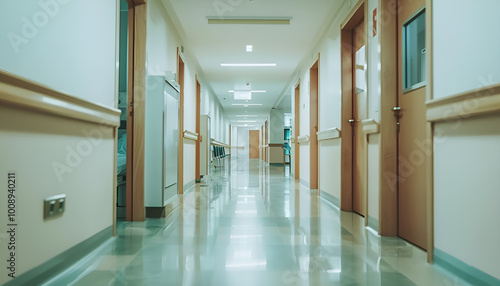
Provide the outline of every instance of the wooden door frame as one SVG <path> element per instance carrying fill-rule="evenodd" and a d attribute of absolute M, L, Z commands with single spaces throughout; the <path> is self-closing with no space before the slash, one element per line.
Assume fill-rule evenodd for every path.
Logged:
<path fill-rule="evenodd" d="M 121 25 L 120 21 L 121 11 L 121 4 L 119 0 L 115 0 L 116 6 L 115 36 L 115 62 L 118 63 L 115 68 L 115 95 L 114 104 L 115 108 L 119 108 L 119 78 L 120 72 L 119 68 L 120 58 L 120 35 Z M 117 224 L 117 176 L 113 176 L 113 190 L 112 221 L 112 233 L 115 238 L 117 234 L 116 228 Z M 118 150 L 118 132 L 119 126 L 114 129 L 114 149 L 113 154 L 117 154 Z M 117 160 L 115 157 L 114 162 L 114 173 L 117 174 Z"/>
<path fill-rule="evenodd" d="M 295 104 L 294 125 L 294 132 L 295 138 L 294 142 L 295 152 L 294 173 L 295 171 L 294 178 L 296 180 L 300 180 L 300 146 L 298 140 L 298 138 L 300 134 L 300 78 L 295 87 L 295 96 L 294 94 L 295 101 L 294 106 Z"/>
<path fill-rule="evenodd" d="M 195 117 L 196 117 L 195 121 L 196 121 L 195 133 L 199 134 L 198 135 L 198 139 L 195 142 L 195 179 L 196 183 L 201 181 L 200 170 L 200 164 L 201 156 L 200 154 L 201 142 L 203 139 L 200 134 L 201 130 L 200 118 L 201 114 L 201 85 L 199 82 L 197 75 L 195 75 L 196 93 L 195 92 L 196 98 L 196 113 Z"/>
<path fill-rule="evenodd" d="M 310 135 L 309 149 L 310 151 L 310 168 L 309 189 L 319 189 L 319 146 L 317 138 L 317 133 L 319 130 L 319 86 L 320 56 L 318 52 L 318 58 L 310 68 L 309 71 L 310 76 L 309 79 L 309 83 L 310 117 L 309 125 Z M 315 80 L 313 84 L 314 78 Z"/>
<path fill-rule="evenodd" d="M 145 221 L 144 174 L 145 157 L 144 152 L 145 135 L 144 131 L 145 115 L 146 71 L 146 29 L 147 7 L 143 1 L 138 1 L 128 0 L 129 7 L 128 18 L 129 16 L 128 27 L 129 32 L 128 95 L 127 134 L 127 150 L 126 215 L 126 221 Z"/>
<path fill-rule="evenodd" d="M 264 158 L 263 154 L 264 150 L 264 140 L 263 136 L 264 132 L 264 124 L 262 124 L 260 130 L 261 131 L 260 133 L 259 140 L 260 138 L 259 151 L 260 159 L 263 160 Z"/>
<path fill-rule="evenodd" d="M 178 144 L 178 194 L 182 195 L 184 191 L 183 179 L 184 157 L 183 155 L 184 149 L 184 90 L 185 62 L 179 48 L 177 48 L 177 80 L 180 87 L 179 96 L 179 132 L 178 136 L 179 140 Z"/>
<path fill-rule="evenodd" d="M 353 131 L 349 121 L 352 117 L 353 103 L 352 97 L 353 91 L 353 78 L 352 74 L 353 68 L 352 45 L 352 36 L 353 30 L 360 21 L 364 18 L 365 31 L 368 31 L 368 13 L 368 6 L 365 0 L 360 0 L 352 9 L 344 21 L 341 26 L 341 77 L 342 93 L 341 128 L 342 132 L 341 149 L 341 191 L 340 206 L 342 211 L 353 211 L 353 183 L 352 185 L 353 175 L 352 171 L 353 165 L 353 154 L 352 150 L 353 142 Z M 368 196 L 364 196 L 366 201 Z"/>
<path fill-rule="evenodd" d="M 380 167 L 379 234 L 385 236 L 398 236 L 398 213 L 397 180 L 395 188 L 394 183 L 398 173 L 398 154 L 394 151 L 397 147 L 397 140 L 396 121 L 391 107 L 396 106 L 399 86 L 398 81 L 398 64 L 399 59 L 398 50 L 398 24 L 396 0 L 379 0 L 379 18 L 384 19 L 384 23 L 379 26 L 379 35 L 381 67 L 380 76 L 381 94 L 385 95 L 381 97 L 380 142 Z M 434 235 L 434 220 L 433 157 L 433 124 L 429 121 L 426 125 L 426 140 L 429 149 L 426 168 L 427 176 L 426 182 L 427 210 L 427 263 L 433 263 Z M 427 57 L 426 61 L 427 75 L 426 101 L 433 100 L 433 70 L 432 11 L 433 0 L 425 0 L 426 12 L 426 45 Z"/>

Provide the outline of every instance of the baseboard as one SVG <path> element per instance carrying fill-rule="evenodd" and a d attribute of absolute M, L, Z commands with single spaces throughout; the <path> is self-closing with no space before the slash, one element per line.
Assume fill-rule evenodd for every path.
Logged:
<path fill-rule="evenodd" d="M 160 218 L 165 217 L 164 207 L 146 207 L 145 209 L 146 217 L 149 218 Z"/>
<path fill-rule="evenodd" d="M 379 224 L 378 220 L 370 216 L 368 216 L 368 227 L 372 228 L 374 230 L 378 233 L 379 231 Z"/>
<path fill-rule="evenodd" d="M 434 247 L 434 263 L 449 271 L 465 280 L 473 285 L 500 285 L 500 280 L 474 267 L 469 265 L 462 261 Z"/>
<path fill-rule="evenodd" d="M 183 191 L 184 189 L 184 193 L 185 195 L 188 191 L 192 191 L 191 190 L 196 184 L 195 180 L 191 180 L 193 181 L 188 182 L 190 183 L 184 184 Z"/>
<path fill-rule="evenodd" d="M 303 179 L 300 179 L 300 183 L 305 186 L 305 187 L 310 188 L 310 183 L 307 181 Z"/>
<path fill-rule="evenodd" d="M 114 227 L 110 226 L 85 240 L 38 266 L 5 283 L 4 286 L 23 285 L 39 285 L 47 281 L 70 266 L 83 258 L 106 241 L 112 237 Z"/>
<path fill-rule="evenodd" d="M 335 208 L 340 209 L 340 200 L 334 196 L 330 194 L 323 190 L 320 190 L 320 197 L 335 207 Z"/>

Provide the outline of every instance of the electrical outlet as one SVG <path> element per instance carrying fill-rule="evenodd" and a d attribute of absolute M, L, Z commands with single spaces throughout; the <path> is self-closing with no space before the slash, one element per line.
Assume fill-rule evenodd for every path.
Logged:
<path fill-rule="evenodd" d="M 52 196 L 44 199 L 44 219 L 48 218 L 62 215 L 64 213 L 66 206 L 66 195 L 64 194 L 59 194 L 61 195 Z"/>

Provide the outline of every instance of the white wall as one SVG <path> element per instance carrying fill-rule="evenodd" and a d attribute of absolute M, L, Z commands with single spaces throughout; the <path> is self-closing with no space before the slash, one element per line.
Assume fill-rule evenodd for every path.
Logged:
<path fill-rule="evenodd" d="M 237 155 L 239 160 L 240 159 L 248 159 L 249 157 L 249 134 L 250 128 L 238 127 L 237 136 L 237 146 L 241 146 L 245 148 L 238 148 Z"/>
<path fill-rule="evenodd" d="M 238 144 L 238 127 L 236 126 L 231 126 L 231 146 L 241 146 L 239 145 Z M 234 152 L 238 151 L 235 149 L 230 151 Z"/>
<path fill-rule="evenodd" d="M 269 141 L 270 144 L 283 144 L 284 140 L 284 110 L 272 109 L 270 112 L 270 120 L 269 125 L 270 131 L 269 129 L 270 134 Z"/>
<path fill-rule="evenodd" d="M 5 174 L 12 170 L 17 171 L 17 221 L 18 225 L 17 240 L 17 275 L 37 266 L 106 228 L 112 225 L 113 209 L 113 178 L 114 143 L 112 129 L 99 129 L 98 125 L 86 124 L 29 112 L 0 107 L 0 149 L 9 151 L 0 154 L 0 173 Z M 43 219 L 43 199 L 58 194 L 66 194 L 66 211 L 61 217 L 48 220 Z M 6 258 L 6 241 L 3 236 L 6 232 L 7 216 L 1 216 L 0 257 Z M 98 139 L 96 144 L 84 135 L 85 130 L 91 132 L 98 132 L 103 135 L 103 139 Z M 4 258 L 1 260 L 0 282 L 5 282 L 7 277 Z M 3 203 L 7 195 L 7 188 L 2 188 L 0 193 Z M 1 203 L 0 210 L 3 215 L 7 213 L 6 204 Z M 0 178 L 1 185 L 7 186 L 6 175 Z M 61 169 L 54 166 L 66 166 Z"/>
<path fill-rule="evenodd" d="M 229 123 L 225 115 L 225 112 L 216 95 L 212 91 L 211 89 L 206 88 L 206 85 L 202 86 L 201 109 L 201 113 L 208 115 L 211 117 L 212 138 L 220 142 L 229 143 Z M 233 141 L 233 144 L 237 141 Z"/>
<path fill-rule="evenodd" d="M 357 1 L 344 1 L 339 7 L 338 13 L 332 21 L 326 31 L 315 46 L 310 54 L 315 55 L 320 53 L 319 87 L 319 130 L 321 131 L 331 128 L 341 128 L 341 51 L 340 26 Z M 367 44 L 368 58 L 368 117 L 375 119 L 378 123 L 380 119 L 380 72 L 379 40 L 378 35 L 373 36 L 373 10 L 378 7 L 378 0 L 368 0 L 368 40 Z M 341 138 L 319 142 L 319 186 L 320 190 L 340 199 L 340 191 L 341 169 L 340 165 L 341 155 Z M 367 163 L 369 167 L 368 178 L 368 201 L 369 215 L 378 220 L 379 216 L 379 155 L 380 151 L 379 134 L 368 136 L 368 148 Z M 315 59 L 307 59 L 300 67 L 298 72 L 301 84 L 300 93 L 300 135 L 310 135 L 309 124 L 310 120 L 309 91 L 309 69 Z M 302 144 L 300 148 L 300 176 L 302 180 L 309 182 L 310 171 L 309 144 Z M 294 86 L 291 87 L 293 107 L 295 103 Z M 291 81 L 295 84 L 298 79 Z"/>
<path fill-rule="evenodd" d="M 321 131 L 332 128 L 336 128 L 340 129 L 341 123 L 341 71 L 340 60 L 341 56 L 340 39 L 340 26 L 344 16 L 348 11 L 344 6 L 340 13 L 333 21 L 327 31 L 314 50 L 314 54 L 320 52 L 319 87 L 319 130 Z M 320 190 L 340 199 L 341 164 L 341 151 L 340 147 L 341 139 L 333 139 L 319 142 L 319 186 Z"/>
<path fill-rule="evenodd" d="M 300 112 L 299 116 L 300 118 L 300 132 L 299 136 L 310 135 L 310 101 L 309 78 L 310 78 L 309 69 L 313 63 L 311 62 L 308 66 L 301 69 L 300 86 L 300 102 L 299 106 Z M 309 143 L 303 143 L 299 144 L 300 152 L 300 181 L 304 183 L 308 188 L 310 183 L 310 147 Z"/>
<path fill-rule="evenodd" d="M 500 247 L 498 243 L 500 238 L 499 216 L 500 218 L 500 175 L 500 116 L 484 117 L 439 124 L 435 125 L 434 169 L 435 247 L 495 277 L 500 279 Z"/>
<path fill-rule="evenodd" d="M 500 195 L 499 189 L 500 155 L 500 117 L 498 115 L 478 118 L 464 118 L 444 123 L 435 124 L 434 161 L 434 199 L 435 247 L 458 259 L 495 277 L 500 279 L 500 245 L 499 209 Z M 500 59 L 500 38 L 499 34 L 500 20 L 497 15 L 500 8 L 500 2 L 493 0 L 482 0 L 473 2 L 461 0 L 457 1 L 433 1 L 434 98 L 439 98 L 486 87 L 500 82 L 500 70 L 498 66 Z M 450 10 L 451 4 L 454 8 Z"/>
<path fill-rule="evenodd" d="M 18 174 L 17 207 L 18 231 L 17 235 L 18 251 L 17 275 L 37 266 L 112 225 L 113 180 L 114 144 L 112 129 L 65 119 L 0 106 L 0 149 L 10 151 L 0 153 L 0 173 L 5 174 L 14 169 Z M 0 69 L 65 92 L 70 95 L 111 107 L 115 105 L 115 73 L 117 69 L 115 52 L 117 1 L 90 0 L 56 1 L 24 0 L 0 4 Z M 67 195 L 65 214 L 58 218 L 43 221 L 43 198 L 62 193 Z M 4 258 L 6 254 L 5 237 L 6 215 L 0 218 L 1 229 L 0 234 L 0 284 L 6 281 L 7 277 Z M 88 139 L 83 131 L 100 132 L 102 139 Z M 69 167 L 70 171 L 64 173 L 56 171 L 53 166 L 58 163 Z M 3 187 L 0 191 L 1 199 L 8 197 Z M 6 213 L 6 204 L 0 204 L 0 213 Z M 6 176 L 1 176 L 0 183 L 6 186 Z M 67 159 L 75 155 L 69 165 Z"/>
<path fill-rule="evenodd" d="M 115 43 L 116 1 L 112 0 L 92 0 L 54 1 L 24 0 L 12 2 L 2 1 L 0 12 L 0 69 L 44 84 L 50 87 L 78 97 L 109 106 L 114 106 L 115 80 Z M 44 6 L 38 3 L 47 3 L 51 5 Z"/>
<path fill-rule="evenodd" d="M 500 8 L 500 0 L 481 0 L 477 1 L 459 0 L 441 0 L 433 2 L 433 28 L 434 88 L 434 98 L 439 98 L 491 85 L 500 82 L 500 69 L 498 65 L 500 61 L 500 38 L 498 29 L 500 22 L 498 15 Z"/>
<path fill-rule="evenodd" d="M 147 66 L 148 74 L 153 75 L 164 75 L 166 71 L 177 71 L 177 48 L 182 46 L 183 43 L 165 8 L 160 0 L 149 0 L 148 5 L 147 36 Z M 196 127 L 196 74 L 201 86 L 201 114 L 205 114 L 211 116 L 211 135 L 214 139 L 225 143 L 228 142 L 229 126 L 225 117 L 223 108 L 204 81 L 197 61 L 192 57 L 189 51 L 185 50 L 184 57 L 185 68 L 184 73 L 184 130 L 195 131 Z M 194 182 L 195 178 L 195 146 L 194 141 L 184 140 L 184 185 Z"/>

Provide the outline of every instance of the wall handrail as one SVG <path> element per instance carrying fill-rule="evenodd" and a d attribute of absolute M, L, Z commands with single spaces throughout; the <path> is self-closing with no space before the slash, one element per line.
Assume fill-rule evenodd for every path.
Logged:
<path fill-rule="evenodd" d="M 317 140 L 319 141 L 332 139 L 336 139 L 341 137 L 340 130 L 337 128 L 328 128 L 330 129 L 323 130 L 316 133 L 317 135 Z"/>
<path fill-rule="evenodd" d="M 211 145 L 218 146 L 226 147 L 230 148 L 231 146 L 227 144 L 223 143 L 219 141 L 217 141 L 213 138 L 211 138 Z"/>
<path fill-rule="evenodd" d="M 297 137 L 297 141 L 299 144 L 304 143 L 306 143 L 310 141 L 310 139 L 309 135 L 302 135 Z"/>
<path fill-rule="evenodd" d="M 433 99 L 426 102 L 427 111 L 426 116 L 427 121 L 432 122 L 437 122 L 461 118 L 470 118 L 470 117 L 496 113 L 500 113 L 500 84 L 495 84 L 478 89 L 453 95 L 441 98 Z"/>
<path fill-rule="evenodd" d="M 368 135 L 369 134 L 375 134 L 380 133 L 380 126 L 378 122 L 371 118 L 363 120 L 362 120 L 361 124 L 363 133 Z"/>
<path fill-rule="evenodd" d="M 120 126 L 120 110 L 73 96 L 53 89 L 39 83 L 22 78 L 4 71 L 0 71 L 0 103 L 3 105 L 58 116 L 101 125 L 105 126 L 116 127 Z"/>
<path fill-rule="evenodd" d="M 199 134 L 198 133 L 187 130 L 185 130 L 184 133 L 184 137 L 185 139 L 197 141 L 199 137 Z"/>

